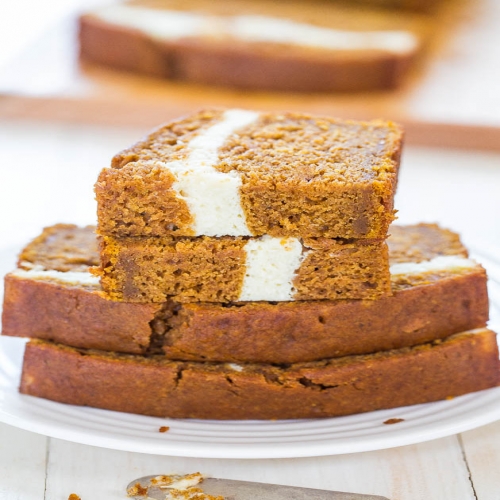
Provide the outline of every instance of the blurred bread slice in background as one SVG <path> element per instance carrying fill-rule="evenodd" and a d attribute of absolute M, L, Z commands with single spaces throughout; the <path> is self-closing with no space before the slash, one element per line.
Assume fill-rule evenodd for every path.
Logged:
<path fill-rule="evenodd" d="M 308 92 L 323 91 L 359 91 L 394 88 L 400 85 L 429 35 L 428 17 L 420 14 L 395 12 L 384 9 L 373 9 L 320 0 L 308 2 L 272 2 L 266 1 L 192 0 L 185 2 L 174 0 L 141 0 L 104 7 L 82 15 L 80 19 L 80 54 L 82 60 L 136 73 L 189 82 L 238 88 Z"/>

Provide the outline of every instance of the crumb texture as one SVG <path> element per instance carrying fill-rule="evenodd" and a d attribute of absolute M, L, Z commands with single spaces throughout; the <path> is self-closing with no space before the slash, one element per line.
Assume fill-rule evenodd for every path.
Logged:
<path fill-rule="evenodd" d="M 382 240 L 359 240 L 355 243 L 349 241 L 312 238 L 296 243 L 302 246 L 302 260 L 294 259 L 295 269 L 282 269 L 287 279 L 276 276 L 276 286 L 256 286 L 253 282 L 261 274 L 253 271 L 255 263 L 250 253 L 245 250 L 250 244 L 249 239 L 229 237 L 213 238 L 208 237 L 116 238 L 105 236 L 102 240 L 102 261 L 100 271 L 102 288 L 114 299 L 140 303 L 161 302 L 173 298 L 179 302 L 232 302 L 244 300 L 274 300 L 278 301 L 328 299 L 373 299 L 390 294 L 390 280 L 386 243 Z M 293 293 L 282 293 L 283 288 L 290 277 L 295 270 L 292 281 Z M 257 265 L 272 267 L 272 263 L 260 260 Z M 248 286 L 252 286 L 252 296 L 248 294 Z"/>
<path fill-rule="evenodd" d="M 456 256 L 467 257 L 468 253 L 466 249 L 462 244 L 460 240 L 459 235 L 449 230 L 442 228 L 435 224 L 419 224 L 411 226 L 404 226 L 392 225 L 389 232 L 390 236 L 387 241 L 389 246 L 391 264 L 411 262 L 416 263 L 431 260 L 440 256 Z"/>
<path fill-rule="evenodd" d="M 27 270 L 33 269 L 40 270 L 53 270 L 61 272 L 76 271 L 88 271 L 88 267 L 99 265 L 99 255 L 96 237 L 92 226 L 80 227 L 70 224 L 58 224 L 44 229 L 42 233 L 26 246 L 19 255 L 18 264 L 20 268 Z"/>

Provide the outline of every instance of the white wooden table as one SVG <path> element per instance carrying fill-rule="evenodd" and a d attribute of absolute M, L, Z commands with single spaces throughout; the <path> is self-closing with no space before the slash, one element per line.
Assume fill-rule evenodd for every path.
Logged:
<path fill-rule="evenodd" d="M 259 460 L 226 460 L 166 457 L 102 449 L 48 438 L 0 423 L 0 500 L 66 500 L 72 492 L 84 499 L 124 499 L 124 488 L 128 482 L 143 475 L 176 472 L 183 473 L 199 471 L 212 476 L 383 495 L 393 500 L 500 500 L 500 421 L 475 430 L 425 443 L 392 449 L 364 453 L 314 458 Z M 37 234 L 42 226 L 60 222 L 93 223 L 95 215 L 92 187 L 99 169 L 108 164 L 111 155 L 143 134 L 146 130 L 100 128 L 93 126 L 26 122 L 0 121 L 0 247 L 22 245 Z M 400 222 L 435 221 L 460 232 L 467 243 L 482 241 L 494 248 L 500 248 L 500 154 L 450 150 L 406 148 L 397 199 Z"/>

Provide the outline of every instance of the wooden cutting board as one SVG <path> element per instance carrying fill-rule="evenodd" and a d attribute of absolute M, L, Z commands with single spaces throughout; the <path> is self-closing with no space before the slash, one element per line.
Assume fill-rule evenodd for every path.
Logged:
<path fill-rule="evenodd" d="M 0 70 L 0 117 L 44 119 L 124 126 L 152 127 L 162 122 L 205 106 L 222 106 L 274 110 L 294 110 L 345 117 L 366 119 L 376 117 L 389 118 L 406 124 L 408 143 L 429 145 L 500 150 L 500 0 L 446 0 L 443 8 L 430 19 L 435 31 L 434 41 L 403 87 L 395 91 L 348 94 L 305 94 L 240 91 L 164 81 L 78 63 L 76 14 L 68 16 L 52 27 L 34 44 Z"/>

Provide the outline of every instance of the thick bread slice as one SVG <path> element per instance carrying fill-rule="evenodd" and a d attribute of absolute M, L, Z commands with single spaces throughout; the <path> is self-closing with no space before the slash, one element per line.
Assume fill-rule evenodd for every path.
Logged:
<path fill-rule="evenodd" d="M 161 417 L 215 419 L 285 419 L 331 417 L 446 399 L 498 385 L 500 372 L 496 334 L 490 330 L 482 329 L 453 335 L 445 340 L 410 348 L 292 365 L 285 367 L 257 364 L 242 365 L 169 361 L 161 357 L 145 357 L 75 349 L 38 340 L 32 341 L 27 345 L 20 389 L 22 393 L 66 403 Z"/>
<path fill-rule="evenodd" d="M 394 218 L 393 204 L 399 167 L 403 136 L 402 128 L 393 122 L 378 120 L 363 122 L 288 112 L 272 113 L 235 109 L 206 109 L 166 124 L 115 156 L 110 167 L 102 170 L 95 185 L 98 213 L 98 233 L 116 238 L 163 236 L 261 236 L 307 238 L 386 239 L 388 226 Z"/>

